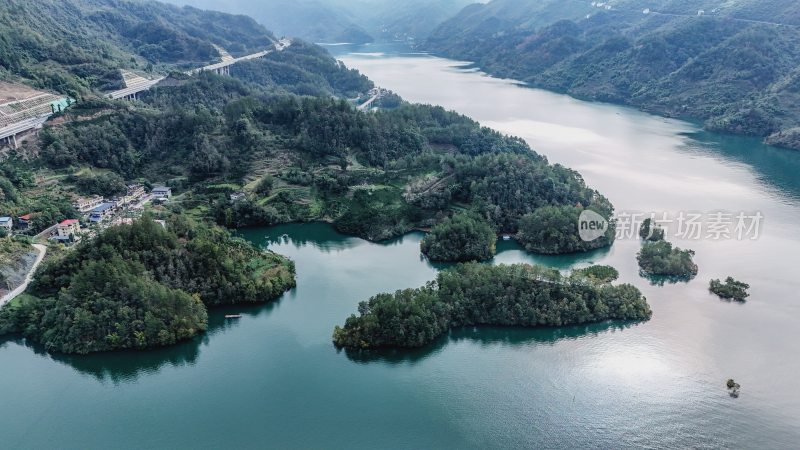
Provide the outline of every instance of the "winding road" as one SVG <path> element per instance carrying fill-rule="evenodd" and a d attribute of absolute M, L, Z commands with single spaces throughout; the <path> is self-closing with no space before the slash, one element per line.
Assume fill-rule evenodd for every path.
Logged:
<path fill-rule="evenodd" d="M 47 247 L 40 244 L 33 244 L 33 246 L 39 253 L 37 257 L 25 278 L 24 282 L 19 286 L 1 298 L 0 299 L 0 307 L 2 307 L 9 302 L 25 291 L 31 281 L 36 270 L 41 263 L 47 251 Z"/>

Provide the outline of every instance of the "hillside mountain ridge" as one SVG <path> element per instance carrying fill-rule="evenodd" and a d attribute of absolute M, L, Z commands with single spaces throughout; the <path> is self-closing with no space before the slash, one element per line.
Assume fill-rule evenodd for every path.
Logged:
<path fill-rule="evenodd" d="M 770 143 L 800 150 L 800 109 L 796 106 L 800 96 L 800 4 L 789 0 L 754 1 L 684 0 L 665 0 L 648 2 L 649 8 L 642 9 L 641 2 L 622 0 L 599 3 L 517 0 L 495 0 L 483 5 L 472 5 L 438 27 L 424 44 L 423 49 L 454 58 L 470 60 L 493 75 L 518 79 L 532 86 L 569 94 L 578 98 L 626 104 L 658 114 L 703 120 L 707 129 L 765 138 Z"/>

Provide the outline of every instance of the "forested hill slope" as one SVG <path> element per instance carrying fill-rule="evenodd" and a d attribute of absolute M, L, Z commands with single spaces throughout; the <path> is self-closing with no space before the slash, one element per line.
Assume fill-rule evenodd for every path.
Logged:
<path fill-rule="evenodd" d="M 372 240 L 381 240 L 399 236 L 415 228 L 427 228 L 467 208 L 499 233 L 520 234 L 527 246 L 553 253 L 582 251 L 610 244 L 613 235 L 576 247 L 578 215 L 586 208 L 608 216 L 613 208 L 607 199 L 584 183 L 580 175 L 533 152 L 524 141 L 494 132 L 465 117 L 435 107 L 404 104 L 398 97 L 389 95 L 379 103 L 388 110 L 367 114 L 354 106 L 374 86 L 366 77 L 336 61 L 323 48 L 295 40 L 289 48 L 232 66 L 228 77 L 205 72 L 192 77 L 175 72 L 130 103 L 87 96 L 61 116 L 57 123 L 47 125 L 24 155 L 37 154 L 39 160 L 11 159 L 10 165 L 20 172 L 0 172 L 7 180 L 0 208 L 15 214 L 27 211 L 50 211 L 49 217 L 60 219 L 76 215 L 69 206 L 69 198 L 78 195 L 112 195 L 124 190 L 125 183 L 165 183 L 174 190 L 170 205 L 174 212 L 209 219 L 230 227 L 316 220 L 331 221 L 340 231 Z M 52 171 L 62 176 L 56 188 L 36 191 L 35 174 L 40 170 Z M 536 228 L 527 225 L 546 222 L 564 224 L 558 235 L 543 242 Z M 186 15 L 178 23 L 192 22 L 196 10 L 174 10 Z M 135 3 L 103 1 L 104 5 L 132 7 Z M 150 8 L 174 9 L 148 2 Z"/>
<path fill-rule="evenodd" d="M 772 143 L 800 149 L 800 3 L 793 0 L 743 0 L 735 2 L 719 0 L 655 0 L 646 2 L 626 0 L 604 2 L 601 7 L 578 1 L 532 0 L 493 0 L 487 4 L 468 6 L 457 16 L 441 25 L 424 44 L 425 49 L 457 58 L 472 60 L 492 74 L 524 80 L 534 86 L 567 93 L 576 97 L 629 104 L 656 113 L 704 120 L 709 129 L 763 137 Z"/>
<path fill-rule="evenodd" d="M 186 7 L 182 8 L 151 1 L 127 0 L 3 0 L 0 4 L 0 79 L 24 78 L 38 87 L 75 95 L 94 89 L 104 90 L 123 87 L 119 68 L 150 70 L 163 64 L 169 67 L 195 66 L 220 59 L 220 55 L 214 45 L 220 46 L 235 56 L 263 50 L 274 42 L 274 36 L 251 18 Z"/>

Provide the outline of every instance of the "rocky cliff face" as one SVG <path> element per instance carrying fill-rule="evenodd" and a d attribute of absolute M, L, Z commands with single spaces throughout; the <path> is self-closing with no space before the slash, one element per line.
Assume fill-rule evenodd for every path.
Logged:
<path fill-rule="evenodd" d="M 27 274 L 37 257 L 37 252 L 32 249 L 29 252 L 12 255 L 0 259 L 0 297 L 22 284 Z"/>

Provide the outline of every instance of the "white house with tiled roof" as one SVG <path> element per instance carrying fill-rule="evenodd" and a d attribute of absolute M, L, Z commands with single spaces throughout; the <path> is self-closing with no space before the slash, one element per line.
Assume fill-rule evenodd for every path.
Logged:
<path fill-rule="evenodd" d="M 57 225 L 55 238 L 59 240 L 67 240 L 75 237 L 81 230 L 79 221 L 75 219 L 69 219 L 61 222 Z"/>

